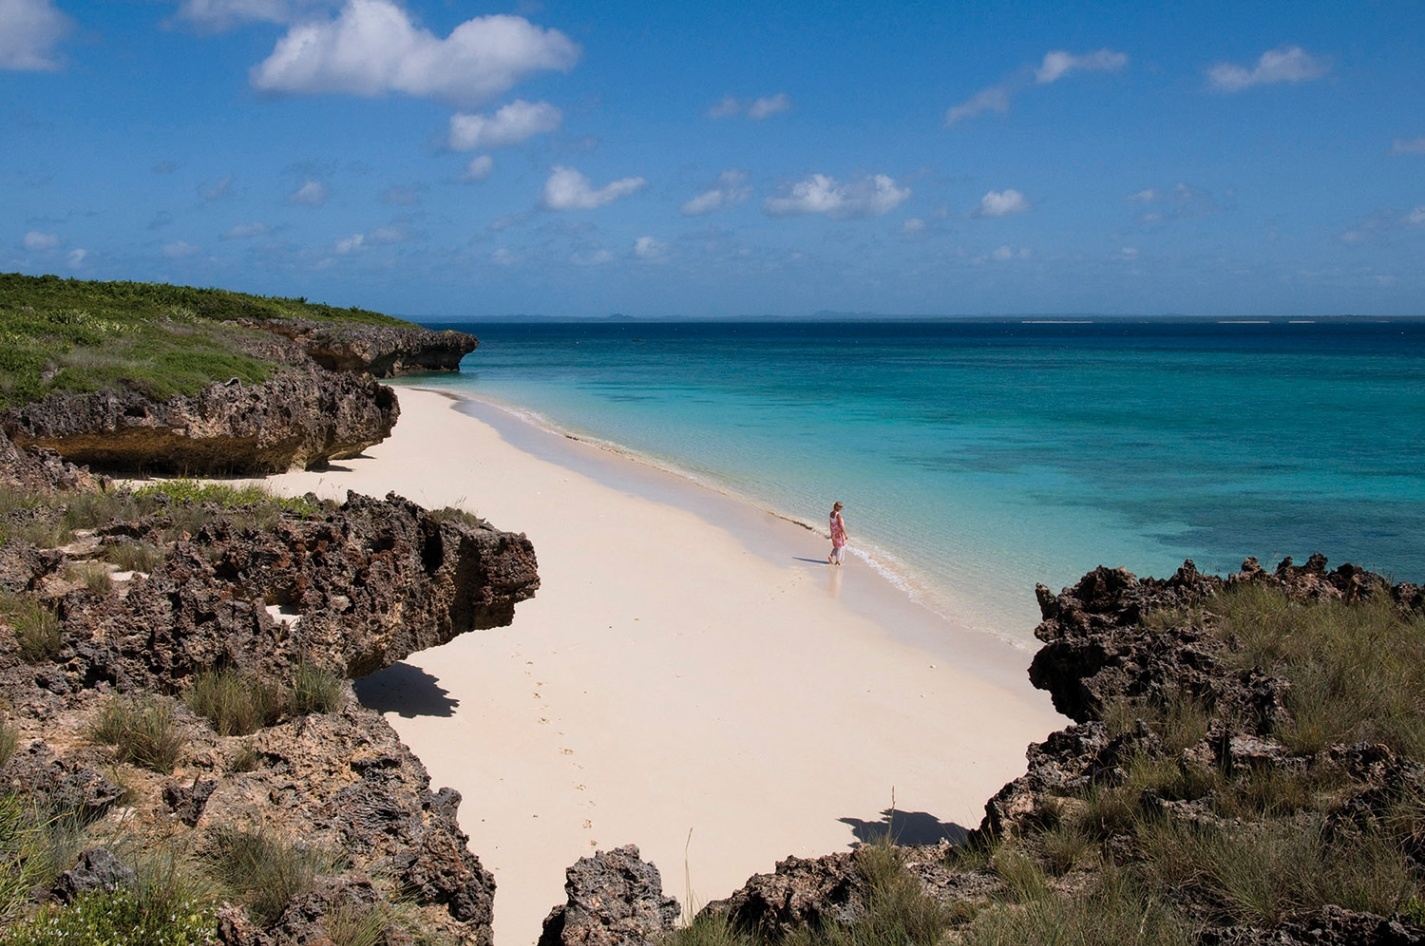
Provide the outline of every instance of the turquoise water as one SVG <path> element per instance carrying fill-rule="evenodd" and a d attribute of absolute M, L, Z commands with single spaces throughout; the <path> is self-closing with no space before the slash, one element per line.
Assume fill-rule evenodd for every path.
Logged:
<path fill-rule="evenodd" d="M 620 446 L 782 514 L 823 527 L 832 500 L 844 501 L 853 550 L 928 605 L 1013 639 L 1026 642 L 1038 615 L 1032 589 L 1037 581 L 1057 590 L 1100 563 L 1165 576 L 1190 557 L 1205 571 L 1234 571 L 1249 554 L 1267 563 L 1321 551 L 1334 563 L 1351 561 L 1404 580 L 1425 580 L 1425 471 L 1419 437 L 1425 417 L 1425 320 L 1380 322 L 1210 322 L 1102 320 L 1084 323 L 1034 322 L 466 324 L 482 341 L 457 376 L 421 379 L 515 408 L 556 429 Z"/>

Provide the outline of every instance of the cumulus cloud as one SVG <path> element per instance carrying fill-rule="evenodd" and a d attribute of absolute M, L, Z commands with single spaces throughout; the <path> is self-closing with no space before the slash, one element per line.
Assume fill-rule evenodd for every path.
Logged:
<path fill-rule="evenodd" d="M 1000 217 L 1025 212 L 1031 209 L 1031 205 L 1021 192 L 1013 189 L 1007 189 L 1003 191 L 988 191 L 972 214 L 977 217 Z"/>
<path fill-rule="evenodd" d="M 911 189 L 898 186 L 893 178 L 883 174 L 867 177 L 844 185 L 827 175 L 813 174 L 792 186 L 787 196 L 768 198 L 764 203 L 764 211 L 773 216 L 788 216 L 820 213 L 839 218 L 879 216 L 888 212 L 909 198 Z"/>
<path fill-rule="evenodd" d="M 199 194 L 205 201 L 217 201 L 227 194 L 234 180 L 233 175 L 228 174 L 218 180 L 200 185 L 198 189 Z"/>
<path fill-rule="evenodd" d="M 23 236 L 22 243 L 24 249 L 34 252 L 54 249 L 60 247 L 61 241 L 58 235 L 36 231 L 29 231 Z"/>
<path fill-rule="evenodd" d="M 230 228 L 223 234 L 223 238 L 228 240 L 243 239 L 266 235 L 272 231 L 267 224 L 259 222 L 236 225 Z"/>
<path fill-rule="evenodd" d="M 450 118 L 449 145 L 453 150 L 467 151 L 485 148 L 497 148 L 518 144 L 536 135 L 551 132 L 558 128 L 563 118 L 561 110 L 547 103 L 530 103 L 523 100 L 517 100 L 500 108 L 492 115 L 467 114 L 457 113 Z"/>
<path fill-rule="evenodd" d="M 287 24 L 338 5 L 330 0 L 183 0 L 175 16 L 176 20 L 188 23 L 203 32 L 218 32 L 249 22 L 263 22 Z"/>
<path fill-rule="evenodd" d="M 288 197 L 288 204 L 318 207 L 324 205 L 329 198 L 330 194 L 329 188 L 325 183 L 318 181 L 305 181 L 300 188 Z"/>
<path fill-rule="evenodd" d="M 410 231 L 403 226 L 393 225 L 362 233 L 357 233 L 347 238 L 337 241 L 334 248 L 338 254 L 349 254 L 361 249 L 396 244 L 412 239 Z"/>
<path fill-rule="evenodd" d="M 745 102 L 733 96 L 726 96 L 708 110 L 707 114 L 711 118 L 718 119 L 744 115 L 749 119 L 759 121 L 788 110 L 792 107 L 792 100 L 786 92 L 779 92 L 774 95 L 756 98 Z"/>
<path fill-rule="evenodd" d="M 588 178 L 573 168 L 555 166 L 544 187 L 539 204 L 543 209 L 556 211 L 593 209 L 610 203 L 635 192 L 646 184 L 646 180 L 641 177 L 616 180 L 598 189 L 593 188 Z"/>
<path fill-rule="evenodd" d="M 635 242 L 633 250 L 634 256 L 640 260 L 647 262 L 659 262 L 666 258 L 667 244 L 650 236 L 640 236 Z"/>
<path fill-rule="evenodd" d="M 390 0 L 350 0 L 335 20 L 302 23 L 292 26 L 268 58 L 251 71 L 252 86 L 267 92 L 305 94 L 336 93 L 375 96 L 390 92 L 462 103 L 480 103 L 505 91 L 530 74 L 545 70 L 568 71 L 578 59 L 579 47 L 560 31 L 538 27 L 522 17 L 499 14 L 468 19 L 443 40 L 413 23 L 406 12 Z"/>
<path fill-rule="evenodd" d="M 1073 72 L 1113 72 L 1121 70 L 1128 64 L 1129 58 L 1126 54 L 1105 48 L 1079 57 L 1064 51 L 1051 51 L 1045 55 L 1041 65 L 1035 72 L 1035 81 L 1040 84 L 1050 84 Z"/>
<path fill-rule="evenodd" d="M 1425 154 L 1425 135 L 1411 140 L 1401 139 L 1398 138 L 1394 140 L 1390 153 L 1393 155 L 1414 154 Z"/>
<path fill-rule="evenodd" d="M 1022 69 L 1000 83 L 982 89 L 965 101 L 948 109 L 946 113 L 945 124 L 951 126 L 989 112 L 1004 114 L 1009 110 L 1014 96 L 1030 85 L 1048 85 L 1074 73 L 1101 72 L 1118 72 L 1128 65 L 1129 58 L 1126 54 L 1106 48 L 1079 56 L 1059 49 L 1046 53 L 1040 65 L 1032 69 Z"/>
<path fill-rule="evenodd" d="M 947 110 L 946 117 L 946 126 L 952 126 L 963 120 L 976 117 L 986 112 L 1007 113 L 1011 102 L 1011 89 L 1006 86 L 994 86 L 979 91 L 968 100 Z"/>
<path fill-rule="evenodd" d="M 1308 53 L 1299 46 L 1287 45 L 1263 53 L 1251 69 L 1231 63 L 1218 63 L 1207 71 L 1209 86 L 1216 91 L 1227 93 L 1237 92 L 1255 86 L 1309 81 L 1324 76 L 1330 69 L 1329 63 Z"/>
<path fill-rule="evenodd" d="M 70 19 L 54 7 L 51 0 L 0 0 L 0 69 L 22 71 L 55 71 L 61 66 L 52 49 L 72 27 Z"/>
<path fill-rule="evenodd" d="M 741 170 L 731 169 L 722 173 L 713 187 L 687 201 L 681 208 L 681 213 L 685 216 L 696 216 L 708 213 L 725 206 L 731 206 L 745 201 L 751 194 L 751 188 L 746 185 L 747 174 Z"/>
<path fill-rule="evenodd" d="M 576 252 L 571 256 L 570 260 L 573 264 L 581 266 L 598 266 L 613 262 L 615 258 L 614 254 L 606 249 L 591 250 Z"/>
<path fill-rule="evenodd" d="M 188 258 L 201 253 L 201 248 L 180 240 L 166 244 L 162 249 L 162 256 L 171 259 L 179 259 Z"/>
<path fill-rule="evenodd" d="M 493 170 L 494 164 L 493 159 L 488 155 L 481 155 L 472 159 L 462 173 L 460 180 L 466 183 L 475 183 L 485 180 Z"/>

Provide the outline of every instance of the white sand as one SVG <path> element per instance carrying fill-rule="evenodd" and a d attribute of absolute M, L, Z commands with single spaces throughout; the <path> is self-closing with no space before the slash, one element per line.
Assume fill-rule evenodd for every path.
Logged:
<path fill-rule="evenodd" d="M 358 687 L 427 765 L 435 786 L 451 785 L 465 796 L 459 815 L 472 849 L 496 876 L 495 931 L 499 946 L 524 946 L 537 939 L 543 917 L 563 898 L 564 869 L 582 856 L 632 842 L 661 870 L 666 892 L 697 904 L 723 897 L 788 854 L 815 855 L 849 848 L 861 823 L 878 823 L 892 802 L 915 833 L 978 825 L 986 799 L 1024 769 L 1024 748 L 1064 723 L 1024 677 L 1030 654 L 950 623 L 916 606 L 853 556 L 840 571 L 825 565 L 826 538 L 643 464 L 485 412 L 495 425 L 458 412 L 441 393 L 400 388 L 401 417 L 393 438 L 330 471 L 276 476 L 273 489 L 341 498 L 347 488 L 378 496 L 393 491 L 430 507 L 459 504 L 505 529 L 527 532 L 535 547 L 543 585 L 535 598 L 518 606 L 513 627 L 472 633 L 369 678 Z M 855 497 L 844 497 L 854 547 Z"/>

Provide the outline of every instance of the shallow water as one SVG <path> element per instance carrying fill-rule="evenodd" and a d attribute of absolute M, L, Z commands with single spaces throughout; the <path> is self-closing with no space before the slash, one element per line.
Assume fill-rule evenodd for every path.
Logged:
<path fill-rule="evenodd" d="M 1268 563 L 1317 551 L 1406 580 L 1425 579 L 1425 468 L 1419 443 L 1425 412 L 1425 320 L 1216 322 L 1110 320 L 1080 322 L 692 323 L 462 324 L 482 339 L 457 376 L 423 376 L 418 381 L 507 405 L 550 427 L 620 447 L 821 529 L 833 499 L 844 501 L 853 550 L 924 602 L 1012 640 L 1027 642 L 1037 616 L 1032 587 L 1039 581 L 1057 590 L 1100 563 L 1164 576 L 1190 557 L 1205 571 L 1232 571 L 1250 554 Z"/>

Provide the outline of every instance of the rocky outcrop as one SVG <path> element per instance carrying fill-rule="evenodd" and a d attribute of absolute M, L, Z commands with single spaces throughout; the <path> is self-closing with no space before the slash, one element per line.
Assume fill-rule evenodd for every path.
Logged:
<path fill-rule="evenodd" d="M 187 475 L 232 473 L 263 474 L 321 466 L 331 461 L 351 457 L 388 437 L 400 412 L 395 392 L 368 378 L 311 369 L 280 373 L 260 384 L 216 383 L 195 395 L 156 400 L 136 392 L 57 395 L 0 414 L 0 426 L 17 447 L 52 449 L 70 461 L 112 471 L 177 473 Z"/>
<path fill-rule="evenodd" d="M 235 668 L 262 686 L 293 680 L 295 668 L 313 666 L 354 678 L 470 630 L 510 622 L 514 606 L 538 588 L 535 555 L 527 539 L 450 510 L 432 513 L 393 494 L 382 500 L 351 494 L 344 504 L 266 505 L 233 508 L 67 491 L 77 471 L 52 457 L 32 457 L 0 437 L 0 480 L 24 484 L 38 502 L 5 511 L 9 526 L 42 526 L 46 516 L 57 521 L 70 504 L 149 511 L 81 533 L 60 548 L 36 547 L 25 537 L 46 529 L 15 532 L 0 550 L 0 586 L 54 617 L 57 639 L 46 649 L 24 649 L 16 611 L 0 611 L 0 791 L 24 793 L 42 809 L 76 819 L 122 845 L 87 851 L 41 896 L 59 900 L 134 882 L 127 858 L 145 848 L 208 864 L 218 856 L 219 838 L 234 831 L 255 833 L 280 845 L 321 854 L 318 876 L 273 913 L 259 916 L 235 902 L 219 910 L 216 934 L 228 946 L 280 946 L 337 941 L 354 927 L 384 931 L 381 943 L 412 943 L 412 929 L 436 941 L 490 946 L 494 879 L 472 852 L 456 820 L 461 797 L 451 789 L 432 790 L 427 772 L 380 714 L 357 703 L 349 682 L 326 712 L 287 708 L 251 735 L 221 735 L 181 699 L 196 673 Z M 150 769 L 124 762 L 95 736 L 95 720 L 112 702 L 133 699 L 168 713 L 177 745 L 173 763 Z M 160 558 L 147 573 L 121 573 L 104 564 L 105 553 L 120 542 L 150 546 Z M 76 572 L 105 573 L 105 582 L 89 582 Z"/>
<path fill-rule="evenodd" d="M 323 322 L 295 319 L 245 321 L 241 324 L 279 334 L 297 343 L 312 360 L 327 370 L 370 374 L 378 379 L 416 372 L 458 370 L 461 359 L 477 348 L 479 342 L 473 335 L 452 330 L 436 331 L 414 327 L 399 327 L 348 322 Z"/>
<path fill-rule="evenodd" d="M 676 900 L 663 895 L 660 874 L 655 866 L 642 860 L 637 846 L 628 845 L 608 852 L 598 852 L 592 857 L 582 858 L 566 871 L 566 903 L 553 909 L 545 921 L 538 946 L 642 946 L 659 942 L 674 929 L 681 913 Z"/>

